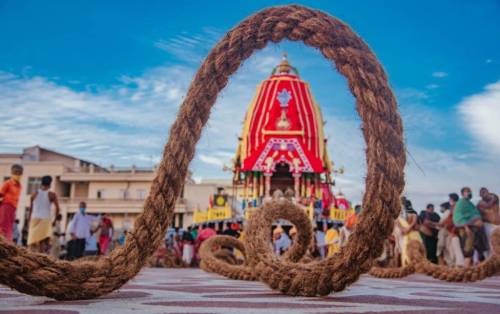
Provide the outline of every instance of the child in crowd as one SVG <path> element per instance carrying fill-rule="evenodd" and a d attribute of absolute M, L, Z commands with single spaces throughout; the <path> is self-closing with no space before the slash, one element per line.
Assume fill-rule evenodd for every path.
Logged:
<path fill-rule="evenodd" d="M 86 240 L 85 247 L 84 256 L 94 256 L 98 255 L 99 251 L 97 239 L 94 230 L 93 232 L 92 230 L 90 235 Z"/>

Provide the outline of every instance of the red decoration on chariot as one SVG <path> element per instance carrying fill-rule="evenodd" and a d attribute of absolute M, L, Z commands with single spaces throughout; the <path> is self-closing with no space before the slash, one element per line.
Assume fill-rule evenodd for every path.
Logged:
<path fill-rule="evenodd" d="M 323 209 L 324 208 L 328 208 L 328 210 L 332 206 L 336 207 L 337 205 L 335 197 L 331 191 L 330 188 L 329 184 L 325 183 L 324 182 L 321 186 L 322 202 Z"/>
<path fill-rule="evenodd" d="M 254 98 L 250 104 L 246 114 L 233 169 L 235 174 L 233 182 L 241 188 L 240 193 L 242 197 L 241 208 L 245 210 L 252 207 L 259 207 L 264 199 L 270 197 L 275 190 L 286 192 L 292 191 L 296 202 L 308 208 L 312 218 L 330 218 L 330 208 L 349 208 L 349 203 L 345 200 L 339 205 L 331 190 L 332 180 L 331 175 L 334 171 L 326 147 L 327 141 L 323 132 L 324 123 L 319 105 L 315 102 L 307 82 L 303 81 L 294 67 L 290 65 L 285 55 L 268 79 L 261 82 L 257 88 Z"/>
<path fill-rule="evenodd" d="M 319 106 L 315 103 L 307 83 L 299 78 L 297 70 L 290 65 L 285 56 L 280 64 L 269 78 L 265 80 L 258 86 L 256 95 L 246 114 L 240 149 L 240 171 L 276 172 L 276 165 L 286 165 L 292 173 L 323 173 L 330 168 L 324 143 L 323 122 Z"/>
<path fill-rule="evenodd" d="M 346 210 L 351 208 L 350 205 L 349 201 L 346 199 L 342 193 L 339 193 L 336 198 L 336 208 L 340 209 L 344 209 Z"/>

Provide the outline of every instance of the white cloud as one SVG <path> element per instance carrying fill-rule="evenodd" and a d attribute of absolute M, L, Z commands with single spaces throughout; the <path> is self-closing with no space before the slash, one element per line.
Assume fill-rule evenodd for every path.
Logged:
<path fill-rule="evenodd" d="M 443 78 L 449 75 L 448 74 L 447 72 L 440 71 L 436 71 L 432 73 L 432 76 L 436 78 Z"/>
<path fill-rule="evenodd" d="M 192 63 L 199 63 L 205 57 L 208 52 L 208 49 L 213 46 L 222 35 L 223 33 L 216 29 L 208 27 L 206 27 L 198 34 L 191 34 L 186 32 L 182 32 L 173 38 L 157 40 L 154 45 L 158 48 L 166 52 L 180 60 Z"/>
<path fill-rule="evenodd" d="M 426 104 L 430 97 L 427 92 L 409 88 L 400 89 L 395 91 L 398 99 L 400 113 L 404 122 L 405 138 L 408 140 L 425 140 L 428 136 L 432 136 L 434 138 L 440 138 L 446 133 L 444 121 L 446 119 L 438 111 L 430 107 Z"/>
<path fill-rule="evenodd" d="M 440 85 L 436 84 L 429 84 L 425 87 L 428 89 L 436 89 L 440 87 Z"/>
<path fill-rule="evenodd" d="M 225 164 L 224 160 L 220 158 L 217 157 L 204 154 L 199 154 L 198 157 L 201 161 L 207 164 L 212 165 L 218 167 L 222 169 Z"/>
<path fill-rule="evenodd" d="M 170 126 L 174 119 L 194 73 L 194 66 L 165 66 L 150 69 L 138 77 L 122 76 L 116 85 L 106 88 L 98 86 L 84 86 L 83 91 L 78 91 L 71 87 L 65 86 L 50 79 L 37 76 L 21 76 L 0 70 L 0 133 L 9 135 L 0 138 L 0 151 L 18 151 L 25 147 L 38 144 L 56 150 L 100 163 L 105 166 L 112 164 L 127 166 L 132 164 L 147 165 L 157 162 Z M 275 53 L 265 49 L 245 63 L 218 98 L 197 148 L 198 155 L 193 165 L 195 171 L 207 176 L 219 174 L 223 163 L 228 164 L 235 151 L 243 117 L 257 84 L 263 77 L 262 73 L 268 64 L 268 74 L 275 59 Z M 216 165 L 214 157 L 222 160 Z"/>
<path fill-rule="evenodd" d="M 488 155 L 500 156 L 500 81 L 486 86 L 482 92 L 464 98 L 458 105 L 458 109 L 462 117 L 465 128 L 471 132 L 475 139 L 480 145 L 480 149 Z"/>
<path fill-rule="evenodd" d="M 491 174 L 493 170 L 500 168 L 500 162 L 495 160 L 478 158 L 470 158 L 464 159 L 462 155 L 458 153 L 454 153 L 442 150 L 417 147 L 409 147 L 419 164 L 423 168 L 424 174 L 419 170 L 413 161 L 410 162 L 406 169 L 407 175 L 406 194 L 412 199 L 416 201 L 417 209 L 422 209 L 426 202 L 430 202 L 438 204 L 447 200 L 447 195 L 452 192 L 457 192 L 464 186 L 470 186 L 477 196 L 480 187 L 485 186 L 498 193 L 500 182 L 497 176 Z"/>
<path fill-rule="evenodd" d="M 269 75 L 274 67 L 279 64 L 280 60 L 279 56 L 277 54 L 273 54 L 271 55 L 265 55 L 257 60 L 252 59 L 254 67 L 257 71 L 265 75 Z"/>
<path fill-rule="evenodd" d="M 42 77 L 23 77 L 0 71 L 0 133 L 10 135 L 0 138 L 0 147 L 4 150 L 19 150 L 23 147 L 38 144 L 108 165 L 112 163 L 119 162 L 129 165 L 135 163 L 150 164 L 152 159 L 143 157 L 145 150 L 147 155 L 159 155 L 169 125 L 173 120 L 178 107 L 192 75 L 192 69 L 176 66 L 152 69 L 140 77 L 124 77 L 121 84 L 96 91 L 77 91 Z M 126 156 L 117 159 L 112 156 Z"/>
<path fill-rule="evenodd" d="M 446 201 L 449 193 L 459 191 L 462 186 L 471 186 L 476 193 L 480 187 L 485 186 L 498 193 L 500 188 L 500 179 L 491 172 L 500 167 L 499 150 L 496 151 L 496 158 L 490 158 L 483 153 L 487 148 L 491 156 L 493 146 L 500 147 L 500 128 L 496 122 L 500 120 L 500 82 L 487 86 L 482 93 L 466 98 L 459 107 L 468 112 L 464 117 L 466 124 L 472 127 L 470 131 L 477 132 L 477 136 L 489 140 L 479 151 L 472 145 L 463 145 L 464 149 L 448 150 L 430 145 L 426 138 L 438 139 L 445 136 L 450 130 L 450 114 L 443 115 L 434 109 L 425 105 L 428 95 L 417 90 L 405 89 L 397 91 L 400 104 L 400 110 L 403 120 L 408 153 L 407 158 L 405 194 L 413 201 L 415 208 L 420 210 L 429 202 L 436 204 Z M 332 121 L 326 125 L 327 132 L 333 135 L 329 142 L 330 155 L 337 165 L 345 167 L 346 173 L 337 178 L 338 187 L 354 202 L 360 202 L 364 188 L 364 179 L 366 175 L 366 167 L 364 155 L 364 143 L 357 119 L 344 119 L 343 117 L 327 116 L 325 120 Z M 465 135 L 462 141 L 467 141 Z M 487 113 L 488 119 L 483 118 Z"/>
<path fill-rule="evenodd" d="M 452 192 L 458 192 L 462 186 L 471 186 L 476 193 L 481 186 L 486 186 L 497 192 L 500 187 L 500 179 L 496 175 L 491 175 L 493 170 L 500 168 L 500 161 L 493 159 L 485 159 L 473 151 L 452 152 L 437 148 L 432 148 L 407 142 L 407 165 L 405 169 L 406 183 L 404 194 L 412 200 L 416 209 L 421 210 L 429 202 L 437 205 L 447 200 L 447 195 Z M 341 190 L 354 203 L 360 203 L 364 190 L 364 179 L 366 175 L 366 165 L 364 153 L 365 144 L 359 128 L 359 121 L 328 117 L 332 124 L 326 128 L 336 135 L 329 142 L 330 157 L 335 161 L 338 167 L 345 166 L 345 174 L 337 176 L 337 186 L 333 189 L 337 191 Z M 422 112 L 422 116 L 428 115 Z M 403 115 L 405 126 L 406 121 Z"/>
<path fill-rule="evenodd" d="M 415 102 L 419 102 L 429 98 L 429 96 L 426 91 L 422 91 L 414 88 L 401 88 L 403 89 L 398 89 L 396 92 L 397 97 L 399 100 Z"/>
<path fill-rule="evenodd" d="M 332 135 L 328 137 L 328 149 L 330 158 L 333 160 L 337 169 L 344 168 L 344 174 L 335 175 L 336 186 L 334 188 L 335 193 L 341 191 L 353 202 L 360 203 L 364 188 L 364 178 L 366 175 L 366 165 L 364 153 L 366 146 L 363 139 L 360 127 L 360 120 L 355 118 L 348 119 L 331 115 L 327 115 L 323 117 L 329 122 L 325 126 L 325 132 Z"/>

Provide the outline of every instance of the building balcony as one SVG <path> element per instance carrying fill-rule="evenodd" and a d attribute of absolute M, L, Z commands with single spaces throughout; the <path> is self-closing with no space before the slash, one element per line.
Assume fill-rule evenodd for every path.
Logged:
<path fill-rule="evenodd" d="M 62 197 L 58 199 L 62 208 L 65 208 L 68 213 L 73 213 L 78 210 L 80 202 L 86 202 L 88 213 L 99 213 L 103 212 L 110 213 L 139 213 L 143 211 L 143 207 L 145 200 L 128 198 L 126 199 L 112 199 L 108 198 L 104 199 L 88 198 L 74 197 L 76 198 Z M 187 212 L 186 200 L 181 198 L 177 200 L 174 211 L 176 213 L 183 213 Z"/>
<path fill-rule="evenodd" d="M 60 176 L 60 181 L 65 182 L 80 182 L 89 181 L 98 182 L 96 181 L 107 182 L 152 182 L 155 176 L 155 172 L 133 172 L 127 171 L 129 172 L 67 172 Z"/>

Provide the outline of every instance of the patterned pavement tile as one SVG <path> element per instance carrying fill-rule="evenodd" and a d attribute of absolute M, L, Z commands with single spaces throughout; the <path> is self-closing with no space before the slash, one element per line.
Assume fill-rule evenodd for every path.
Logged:
<path fill-rule="evenodd" d="M 495 277 L 476 283 L 450 283 L 438 281 L 422 275 L 415 275 L 402 279 L 379 279 L 363 275 L 359 281 L 343 292 L 320 298 L 289 297 L 271 290 L 265 285 L 259 282 L 247 282 L 231 280 L 196 269 L 160 269 L 146 268 L 133 280 L 119 290 L 101 298 L 88 300 L 61 302 L 42 297 L 34 297 L 18 293 L 6 287 L 0 286 L 0 313 L 31 313 L 35 314 L 50 313 L 62 314 L 71 313 L 89 314 L 94 313 L 181 313 L 185 314 L 218 313 L 244 314 L 257 313 L 289 314 L 302 313 L 422 313 L 448 313 L 452 314 L 469 313 L 500 313 L 500 277 Z"/>

